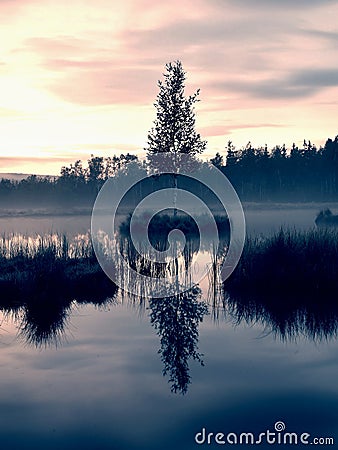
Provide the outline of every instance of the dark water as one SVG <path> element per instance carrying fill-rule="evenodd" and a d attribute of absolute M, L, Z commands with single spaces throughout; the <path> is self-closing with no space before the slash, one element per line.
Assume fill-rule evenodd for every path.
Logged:
<path fill-rule="evenodd" d="M 206 316 L 199 328 L 199 350 L 203 353 L 204 367 L 193 361 L 189 362 L 191 381 L 187 394 L 171 393 L 168 378 L 162 376 L 163 365 L 158 352 L 160 345 L 159 337 L 150 323 L 148 305 L 122 304 L 117 298 L 117 303 L 106 307 L 79 306 L 74 303 L 65 335 L 58 347 L 37 348 L 17 338 L 17 330 L 12 320 L 1 322 L 1 365 L 0 402 L 3 413 L 0 428 L 1 440 L 4 448 L 128 449 L 195 448 L 194 435 L 204 428 L 209 432 L 229 433 L 274 431 L 275 422 L 282 420 L 286 425 L 288 431 L 307 432 L 313 436 L 337 436 L 338 392 L 337 388 L 338 356 L 337 342 L 334 338 L 316 342 L 309 338 L 295 335 L 292 340 L 283 341 L 263 325 L 234 324 L 234 318 L 221 316 L 216 322 L 212 314 Z"/>
<path fill-rule="evenodd" d="M 205 429 L 207 433 L 230 433 L 253 432 L 256 436 L 268 430 L 275 433 L 274 426 L 277 421 L 285 422 L 286 432 L 310 433 L 309 442 L 315 437 L 333 437 L 338 443 L 338 352 L 335 332 L 329 332 L 321 338 L 306 333 L 306 328 L 283 339 L 268 321 L 239 319 L 227 309 L 213 309 L 209 301 L 208 312 L 198 324 L 198 350 L 202 355 L 204 366 L 195 358 L 187 356 L 190 381 L 186 393 L 172 392 L 168 374 L 163 376 L 164 363 L 159 352 L 162 336 L 151 322 L 151 315 L 156 307 L 146 300 L 142 303 L 118 295 L 113 301 L 99 307 L 89 304 L 79 305 L 74 300 L 65 320 L 65 331 L 58 343 L 45 341 L 40 345 L 28 344 L 26 335 L 22 330 L 23 318 L 19 310 L 15 315 L 4 312 L 0 328 L 1 369 L 0 388 L 0 442 L 3 449 L 136 449 L 193 449 L 212 445 L 197 445 L 195 435 Z M 251 225 L 257 227 L 261 223 L 261 233 L 278 225 L 275 214 L 272 224 L 261 211 L 253 210 Z M 312 227 L 311 215 L 307 209 L 303 215 Z M 272 448 L 275 446 L 262 443 L 259 448 Z M 285 216 L 285 212 L 276 214 L 280 218 Z M 203 299 L 207 301 L 205 290 Z"/>
<path fill-rule="evenodd" d="M 1 402 L 2 418 L 0 428 L 2 445 L 6 448 L 125 449 L 196 448 L 194 437 L 203 427 L 212 432 L 262 432 L 268 429 L 272 431 L 276 421 L 283 420 L 288 431 L 307 432 L 314 436 L 333 436 L 337 435 L 338 397 L 337 377 L 338 365 L 338 353 L 335 340 L 317 343 L 298 336 L 296 342 L 282 342 L 271 334 L 267 336 L 261 326 L 235 325 L 223 319 L 216 324 L 209 315 L 199 327 L 199 349 L 204 355 L 204 367 L 192 361 L 189 366 L 192 382 L 186 395 L 171 394 L 167 378 L 162 376 L 162 364 L 158 355 L 159 339 L 149 321 L 149 310 L 118 304 L 99 311 L 92 306 L 74 307 L 66 337 L 61 347 L 37 349 L 17 341 L 15 325 L 3 321 L 1 329 Z"/>

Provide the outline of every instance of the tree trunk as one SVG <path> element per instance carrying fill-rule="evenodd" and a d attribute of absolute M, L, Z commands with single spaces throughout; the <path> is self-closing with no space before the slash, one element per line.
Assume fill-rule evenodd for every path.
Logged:
<path fill-rule="evenodd" d="M 174 207 L 174 217 L 178 216 L 177 215 L 177 185 L 178 187 L 177 179 L 177 175 L 176 173 L 173 175 L 174 179 L 174 190 L 175 188 L 174 195 L 173 203 Z"/>

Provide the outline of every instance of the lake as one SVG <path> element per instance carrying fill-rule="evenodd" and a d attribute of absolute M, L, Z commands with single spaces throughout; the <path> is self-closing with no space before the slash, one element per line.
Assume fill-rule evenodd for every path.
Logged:
<path fill-rule="evenodd" d="M 215 433 L 209 438 L 212 443 L 216 433 L 251 433 L 275 432 L 275 424 L 280 421 L 285 424 L 285 432 L 310 433 L 309 442 L 315 437 L 338 437 L 338 353 L 335 335 L 315 341 L 305 334 L 297 334 L 284 341 L 265 321 L 254 323 L 240 321 L 228 310 L 214 311 L 211 303 L 198 328 L 198 348 L 202 355 L 204 366 L 192 358 L 188 359 L 190 382 L 186 395 L 171 392 L 168 374 L 163 376 L 163 362 L 158 352 L 161 347 L 161 337 L 151 323 L 151 304 L 117 294 L 112 301 L 100 306 L 72 302 L 65 321 L 65 331 L 57 345 L 53 343 L 37 346 L 27 343 L 20 313 L 16 315 L 3 311 L 0 329 L 1 360 L 0 403 L 3 412 L 0 426 L 1 446 L 7 449 L 84 449 L 112 450 L 193 449 L 218 445 L 198 444 L 195 440 L 196 433 L 201 442 L 204 433 Z M 279 205 L 263 208 L 259 205 L 244 205 L 248 234 L 270 234 L 282 225 L 304 229 L 313 227 L 314 218 L 320 209 L 319 205 L 308 205 L 283 207 Z M 1 217 L 0 224 L 3 233 L 47 233 L 51 231 L 73 235 L 86 232 L 90 227 L 90 216 L 47 216 Z M 271 448 L 271 444 L 263 443 L 259 448 Z"/>
<path fill-rule="evenodd" d="M 310 204 L 274 204 L 244 203 L 243 206 L 248 234 L 266 234 L 276 231 L 281 226 L 297 227 L 303 229 L 314 227 L 314 220 L 316 216 L 321 209 L 330 208 L 334 211 L 338 211 L 338 204 L 332 203 L 328 205 L 316 203 Z M 14 232 L 25 234 L 41 233 L 41 234 L 53 232 L 60 233 L 66 233 L 71 236 L 85 233 L 90 229 L 91 215 L 87 214 L 62 215 L 61 213 L 57 215 L 43 213 L 42 214 L 37 211 L 21 211 L 20 216 L 12 214 L 6 210 L 6 214 L 0 215 L 0 226 L 1 234 Z"/>

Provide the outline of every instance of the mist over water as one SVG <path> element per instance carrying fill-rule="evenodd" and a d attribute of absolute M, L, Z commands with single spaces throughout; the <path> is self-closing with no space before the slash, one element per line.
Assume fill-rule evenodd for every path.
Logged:
<path fill-rule="evenodd" d="M 247 231 L 247 234 L 272 232 L 278 230 L 281 226 L 288 227 L 296 227 L 302 229 L 314 227 L 314 221 L 316 216 L 320 210 L 326 207 L 332 208 L 333 211 L 338 211 L 338 204 L 333 202 L 328 205 L 322 203 L 292 204 L 290 198 L 290 203 L 243 203 L 243 209 L 245 214 Z M 80 214 L 71 215 L 71 212 L 60 210 L 57 215 L 53 215 L 53 210 L 42 213 L 40 210 L 29 209 L 15 210 L 9 209 L 5 215 L 0 216 L 0 230 L 5 233 L 35 234 L 33 233 L 44 234 L 55 232 L 72 236 L 85 233 L 90 229 L 91 213 L 91 209 Z M 121 214 L 121 220 L 125 220 L 125 215 Z"/>

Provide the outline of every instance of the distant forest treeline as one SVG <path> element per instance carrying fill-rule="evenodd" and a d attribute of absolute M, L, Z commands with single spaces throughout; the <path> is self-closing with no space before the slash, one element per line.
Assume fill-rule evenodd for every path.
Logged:
<path fill-rule="evenodd" d="M 124 168 L 132 162 L 141 168 L 142 164 L 136 156 L 127 153 L 119 156 L 107 157 L 105 158 L 92 155 L 85 168 L 80 159 L 69 166 L 63 166 L 60 172 L 60 176 L 44 176 L 32 175 L 20 181 L 5 179 L 0 179 L 0 206 L 10 208 L 14 207 L 37 206 L 91 206 L 95 200 L 98 192 L 106 179 L 110 177 L 114 177 L 119 170 Z"/>
<path fill-rule="evenodd" d="M 283 145 L 270 149 L 266 147 L 254 148 L 249 141 L 246 147 L 237 150 L 230 140 L 223 155 L 218 153 L 209 161 L 224 173 L 232 183 L 242 201 L 338 201 L 338 135 L 334 140 L 328 139 L 323 147 L 318 148 L 309 141 L 304 141 L 303 147 L 299 148 L 294 144 L 290 150 Z M 28 205 L 41 206 L 54 205 L 65 206 L 69 205 L 84 206 L 92 205 L 99 190 L 107 178 L 115 178 L 117 183 L 122 170 L 125 174 L 129 170 L 140 170 L 146 172 L 147 168 L 147 161 L 141 161 L 134 155 L 129 154 L 104 158 L 92 155 L 85 168 L 80 160 L 67 167 L 62 167 L 59 177 L 46 177 L 33 175 L 21 181 L 14 181 L 6 179 L 0 179 L 0 206 L 5 207 L 23 207 Z"/>
<path fill-rule="evenodd" d="M 255 148 L 250 144 L 238 151 L 229 140 L 225 161 L 219 153 L 210 161 L 222 170 L 231 181 L 241 199 L 248 201 L 338 201 L 338 135 L 334 140 L 328 139 L 323 147 L 318 148 L 309 141 L 304 140 L 303 147 L 299 149 L 294 143 L 290 150 L 284 146 L 276 146 L 269 151 L 267 147 Z"/>

